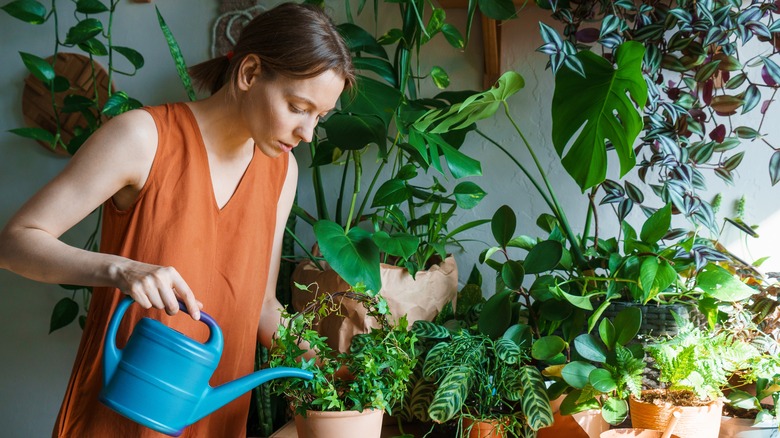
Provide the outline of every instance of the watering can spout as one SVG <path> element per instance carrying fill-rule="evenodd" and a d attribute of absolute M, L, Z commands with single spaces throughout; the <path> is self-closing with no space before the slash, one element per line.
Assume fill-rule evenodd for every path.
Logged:
<path fill-rule="evenodd" d="M 274 379 L 283 378 L 299 378 L 309 380 L 314 376 L 311 372 L 297 368 L 285 367 L 277 367 L 258 371 L 243 377 L 219 386 L 215 388 L 209 386 L 205 392 L 189 423 L 193 423 L 208 415 L 241 395 L 266 382 Z"/>

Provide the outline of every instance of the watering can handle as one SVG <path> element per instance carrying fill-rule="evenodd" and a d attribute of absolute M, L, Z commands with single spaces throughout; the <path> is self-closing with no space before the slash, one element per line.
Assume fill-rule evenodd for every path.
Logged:
<path fill-rule="evenodd" d="M 121 350 L 116 347 L 116 337 L 120 323 L 129 306 L 133 304 L 134 300 L 131 297 L 127 296 L 122 299 L 114 312 L 108 326 L 104 343 L 103 361 L 104 365 L 104 386 L 108 384 L 116 369 L 121 358 Z M 201 312 L 200 320 L 209 327 L 210 331 L 209 337 L 205 345 L 216 351 L 221 351 L 223 346 L 223 338 L 221 330 L 214 319 L 208 314 Z M 183 302 L 179 301 L 180 309 L 188 313 L 186 306 Z"/>
<path fill-rule="evenodd" d="M 223 336 L 221 330 L 215 320 L 209 315 L 201 311 L 199 320 L 209 327 L 210 332 L 209 337 L 204 344 L 212 349 L 212 350 L 221 352 L 223 347 Z M 190 314 L 185 303 L 179 300 L 179 304 L 180 310 Z"/>

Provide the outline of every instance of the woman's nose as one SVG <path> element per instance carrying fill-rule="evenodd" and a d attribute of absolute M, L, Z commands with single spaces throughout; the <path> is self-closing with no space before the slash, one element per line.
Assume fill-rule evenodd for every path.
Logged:
<path fill-rule="evenodd" d="M 301 141 L 308 143 L 312 141 L 313 136 L 313 132 L 317 124 L 317 117 L 309 119 L 297 128 L 297 134 Z"/>

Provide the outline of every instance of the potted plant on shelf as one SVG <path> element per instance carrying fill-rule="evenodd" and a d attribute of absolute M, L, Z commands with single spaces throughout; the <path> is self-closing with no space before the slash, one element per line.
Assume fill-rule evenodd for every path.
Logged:
<path fill-rule="evenodd" d="M 294 411 L 298 436 L 337 437 L 349 436 L 380 437 L 383 412 L 391 410 L 395 401 L 402 397 L 417 359 L 415 347 L 416 337 L 408 328 L 404 317 L 399 318 L 397 324 L 391 324 L 388 318 L 386 303 L 378 296 L 370 296 L 365 291 L 351 290 L 330 294 L 321 294 L 304 309 L 297 314 L 283 313 L 286 323 L 280 326 L 270 350 L 269 367 L 293 364 L 314 373 L 314 378 L 304 384 L 290 380 L 276 382 L 271 387 L 271 392 L 284 396 Z M 340 298 L 346 297 L 358 301 L 367 309 L 369 315 L 377 320 L 380 327 L 354 337 L 348 352 L 336 352 L 327 344 L 326 339 L 313 328 L 317 320 L 340 310 Z M 303 358 L 306 348 L 313 350 L 315 355 L 308 359 Z M 355 429 L 365 424 L 369 429 Z M 325 430 L 332 430 L 333 435 L 327 435 Z M 315 424 L 320 420 L 325 424 Z"/>
<path fill-rule="evenodd" d="M 663 430 L 674 410 L 680 411 L 681 415 L 674 433 L 683 438 L 714 438 L 718 436 L 722 409 L 722 388 L 726 387 L 729 377 L 736 371 L 745 368 L 749 361 L 759 355 L 758 349 L 725 331 L 709 331 L 678 320 L 681 325 L 680 333 L 674 338 L 662 339 L 647 345 L 646 350 L 655 360 L 655 366 L 659 369 L 661 382 L 667 385 L 664 389 L 644 390 L 639 398 L 631 397 L 629 401 L 632 425 L 638 428 Z"/>

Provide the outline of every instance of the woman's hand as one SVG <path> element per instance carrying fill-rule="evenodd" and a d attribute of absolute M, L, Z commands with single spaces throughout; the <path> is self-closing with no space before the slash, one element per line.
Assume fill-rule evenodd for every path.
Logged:
<path fill-rule="evenodd" d="M 200 310 L 204 306 L 195 297 L 190 288 L 175 268 L 153 265 L 129 260 L 126 262 L 112 267 L 111 274 L 120 290 L 134 299 L 141 307 L 148 309 L 152 307 L 165 310 L 168 315 L 175 315 L 179 309 L 178 299 L 184 302 L 193 320 L 200 320 Z"/>

